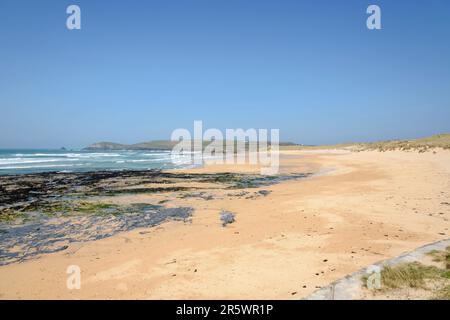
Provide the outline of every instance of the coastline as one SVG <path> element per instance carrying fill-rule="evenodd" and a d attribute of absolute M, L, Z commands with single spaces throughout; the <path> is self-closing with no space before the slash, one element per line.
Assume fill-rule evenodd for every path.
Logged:
<path fill-rule="evenodd" d="M 442 150 L 424 153 L 396 151 L 381 152 L 375 151 L 352 152 L 345 150 L 281 151 L 281 174 L 313 172 L 326 172 L 306 179 L 296 179 L 250 189 L 234 190 L 204 185 L 205 193 L 187 197 L 178 197 L 170 193 L 115 195 L 114 204 L 155 203 L 170 199 L 164 204 L 171 207 L 190 207 L 195 210 L 189 222 L 168 221 L 154 227 L 121 232 L 104 239 L 70 244 L 67 249 L 23 262 L 0 266 L 0 299 L 41 299 L 103 298 L 118 299 L 231 299 L 235 298 L 270 299 L 300 299 L 327 284 L 374 262 L 392 257 L 428 243 L 448 238 L 450 206 L 444 204 L 449 197 L 450 165 L 450 151 Z M 208 166 L 174 172 L 209 174 L 234 171 L 253 175 L 259 168 L 244 166 Z M 66 267 L 75 264 L 82 269 L 82 286 L 80 290 L 67 290 L 66 285 Z M 236 222 L 225 227 L 220 224 L 219 215 L 222 209 L 236 214 Z M 189 187 L 199 187 L 199 181 L 187 183 Z M 265 195 L 255 194 L 263 189 L 269 192 Z M 242 191 L 250 193 L 239 196 Z"/>

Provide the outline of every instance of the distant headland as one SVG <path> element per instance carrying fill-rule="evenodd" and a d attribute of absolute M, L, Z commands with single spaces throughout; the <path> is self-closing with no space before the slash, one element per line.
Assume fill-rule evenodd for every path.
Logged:
<path fill-rule="evenodd" d="M 102 151 L 115 150 L 172 150 L 175 145 L 179 143 L 179 141 L 163 140 L 154 140 L 140 143 L 132 144 L 123 144 L 112 142 L 100 142 L 94 143 L 84 148 L 83 150 L 90 151 L 96 151 L 104 150 Z M 280 142 L 279 145 L 282 146 L 303 146 L 290 142 Z M 204 147 L 211 142 L 209 141 L 204 141 L 203 143 Z"/>
<path fill-rule="evenodd" d="M 88 151 L 99 150 L 170 150 L 178 143 L 177 141 L 161 140 L 151 141 L 134 144 L 123 144 L 111 142 L 100 142 L 94 143 L 90 145 L 83 149 Z"/>

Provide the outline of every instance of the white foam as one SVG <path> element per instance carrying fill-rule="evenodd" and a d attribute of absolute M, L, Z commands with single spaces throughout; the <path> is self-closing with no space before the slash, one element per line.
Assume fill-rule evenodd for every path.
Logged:
<path fill-rule="evenodd" d="M 30 158 L 26 159 L 20 158 L 10 158 L 5 160 L 1 159 L 0 161 L 0 165 L 20 164 L 37 163 L 60 162 L 67 161 L 77 161 L 80 159 L 36 159 Z"/>
<path fill-rule="evenodd" d="M 154 152 L 150 151 L 128 151 L 106 152 L 86 152 L 82 151 L 68 152 L 49 151 L 49 152 L 37 150 L 26 153 L 18 153 L 2 154 L 0 160 L 0 170 L 3 172 L 7 170 L 13 171 L 19 170 L 33 169 L 38 172 L 50 168 L 59 168 L 64 171 L 69 170 L 72 166 L 81 170 L 99 170 L 103 169 L 110 170 L 114 168 L 118 170 L 131 169 L 139 168 L 144 169 L 151 166 L 154 168 L 163 168 L 173 166 L 182 166 L 192 164 L 192 155 L 199 152 L 186 152 L 180 155 L 177 155 L 175 161 L 172 160 L 172 154 L 170 150 L 165 151 L 159 150 Z"/>
<path fill-rule="evenodd" d="M 16 166 L 4 167 L 0 167 L 0 170 L 4 170 L 19 169 L 25 169 L 40 168 L 44 168 L 61 167 L 71 167 L 74 165 L 65 164 L 61 164 L 63 165 L 52 165 L 34 166 Z"/>
<path fill-rule="evenodd" d="M 166 151 L 168 152 L 160 153 L 162 152 L 156 153 L 158 152 L 152 153 L 145 153 L 142 155 L 147 156 L 157 156 L 155 155 L 161 156 L 166 155 L 170 155 L 170 151 Z"/>

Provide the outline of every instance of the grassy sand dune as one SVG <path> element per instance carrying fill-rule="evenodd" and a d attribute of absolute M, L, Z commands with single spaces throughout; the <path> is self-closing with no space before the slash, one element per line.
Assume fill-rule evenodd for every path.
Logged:
<path fill-rule="evenodd" d="M 437 148 L 446 149 L 450 149 L 450 134 L 439 134 L 428 137 L 409 140 L 391 140 L 368 143 L 345 143 L 333 145 L 306 146 L 300 145 L 292 145 L 280 146 L 280 149 L 285 150 L 313 150 L 336 149 L 344 149 L 356 151 L 374 150 L 381 151 L 389 151 L 396 150 L 425 152 Z"/>
<path fill-rule="evenodd" d="M 369 299 L 422 299 L 445 300 L 450 300 L 450 246 L 442 250 L 433 250 L 427 253 L 426 256 L 418 261 L 401 263 L 394 266 L 384 266 L 381 272 L 381 289 L 368 290 L 366 286 L 366 277 L 363 278 L 363 292 L 360 298 Z"/>

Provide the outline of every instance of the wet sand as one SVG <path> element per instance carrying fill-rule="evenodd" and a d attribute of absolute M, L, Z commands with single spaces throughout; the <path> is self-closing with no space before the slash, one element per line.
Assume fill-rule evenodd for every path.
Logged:
<path fill-rule="evenodd" d="M 424 153 L 395 151 L 383 152 L 353 152 L 342 150 L 319 150 L 315 151 L 284 151 L 281 156 L 281 173 L 316 172 L 315 176 L 287 181 L 264 187 L 234 190 L 204 186 L 200 193 L 182 197 L 174 193 L 116 195 L 113 201 L 118 204 L 167 202 L 169 207 L 187 207 L 195 209 L 189 222 L 171 221 L 149 228 L 139 228 L 96 241 L 72 243 L 64 250 L 19 263 L 14 263 L 0 267 L 0 298 L 56 299 L 121 299 L 298 299 L 331 282 L 374 262 L 396 256 L 428 243 L 449 238 L 450 198 L 450 151 L 441 151 Z M 69 265 L 78 265 L 81 269 L 81 290 L 68 290 L 66 286 L 66 270 Z M 211 165 L 192 171 L 207 173 L 234 171 L 256 173 L 259 168 L 243 166 L 219 166 Z M 219 216 L 222 210 L 233 212 L 237 220 L 223 228 Z"/>

